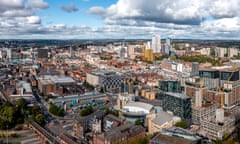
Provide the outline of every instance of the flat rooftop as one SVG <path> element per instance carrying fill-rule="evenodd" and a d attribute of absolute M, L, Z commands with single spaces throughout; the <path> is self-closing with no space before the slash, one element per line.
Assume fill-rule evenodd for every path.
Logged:
<path fill-rule="evenodd" d="M 150 111 L 153 107 L 153 105 L 147 103 L 139 102 L 130 102 L 126 104 L 125 107 L 127 106 L 128 107 L 137 107 L 147 109 L 145 110 Z"/>
<path fill-rule="evenodd" d="M 167 95 L 169 95 L 173 96 L 177 98 L 185 99 L 189 99 L 190 97 L 182 93 L 178 93 L 166 92 Z"/>
<path fill-rule="evenodd" d="M 61 75 L 60 76 L 56 75 L 45 75 L 44 77 L 40 77 L 38 78 L 43 84 L 54 83 L 73 83 L 76 81 L 74 80 L 70 77 L 65 76 Z"/>
<path fill-rule="evenodd" d="M 169 144 L 192 144 L 193 141 L 191 140 L 186 139 L 179 137 L 170 136 L 161 134 L 160 134 L 156 136 L 150 141 L 162 142 L 160 143 Z"/>
<path fill-rule="evenodd" d="M 203 71 L 226 71 L 233 72 L 239 70 L 240 67 L 238 66 L 234 67 L 236 66 L 230 65 L 225 65 L 227 66 L 223 66 L 209 67 L 205 67 L 198 70 Z"/>
<path fill-rule="evenodd" d="M 174 119 L 172 118 L 175 117 L 166 112 L 162 111 L 160 111 L 160 112 L 156 114 L 156 117 L 153 121 L 155 124 L 162 125 L 165 123 L 170 121 Z"/>
<path fill-rule="evenodd" d="M 91 72 L 93 73 L 92 74 L 104 76 L 116 74 L 115 72 L 104 70 L 96 70 Z"/>
<path fill-rule="evenodd" d="M 97 93 L 91 92 L 90 93 L 86 93 L 82 95 L 76 95 L 61 97 L 54 98 L 49 100 L 52 102 L 56 102 L 69 101 L 77 99 L 88 99 L 93 98 L 106 96 L 106 94 L 95 92 Z"/>

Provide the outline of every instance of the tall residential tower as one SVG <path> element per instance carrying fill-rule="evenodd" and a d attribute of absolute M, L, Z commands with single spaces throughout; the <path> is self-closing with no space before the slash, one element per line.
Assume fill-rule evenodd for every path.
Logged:
<path fill-rule="evenodd" d="M 161 39 L 159 35 L 154 35 L 156 36 L 152 37 L 152 47 L 153 53 L 160 53 L 161 51 Z"/>

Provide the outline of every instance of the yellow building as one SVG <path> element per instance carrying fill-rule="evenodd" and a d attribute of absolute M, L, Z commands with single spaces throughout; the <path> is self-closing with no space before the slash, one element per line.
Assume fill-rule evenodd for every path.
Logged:
<path fill-rule="evenodd" d="M 146 99 L 151 100 L 155 100 L 155 98 L 156 92 L 147 90 L 142 90 L 141 92 L 141 96 L 145 98 Z"/>
<path fill-rule="evenodd" d="M 154 57 L 153 50 L 151 49 L 144 49 L 144 57 L 146 61 L 150 61 L 153 62 L 154 61 Z"/>
<path fill-rule="evenodd" d="M 154 134 L 154 133 L 162 131 L 164 129 L 169 128 L 175 125 L 177 123 L 175 122 L 181 121 L 181 118 L 173 116 L 166 112 L 162 111 L 158 112 L 160 113 L 155 114 L 151 114 L 147 116 L 147 122 L 149 134 Z"/>

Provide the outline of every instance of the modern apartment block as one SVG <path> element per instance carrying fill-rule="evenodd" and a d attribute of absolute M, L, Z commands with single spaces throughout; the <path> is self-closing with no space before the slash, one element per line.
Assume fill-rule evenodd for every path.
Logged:
<path fill-rule="evenodd" d="M 153 53 L 160 53 L 161 51 L 161 37 L 158 35 L 154 36 L 152 38 L 152 47 Z"/>
<path fill-rule="evenodd" d="M 176 80 L 160 80 L 159 83 L 159 89 L 165 92 L 171 92 L 176 93 L 180 92 L 180 82 Z"/>
<path fill-rule="evenodd" d="M 181 93 L 177 93 L 165 92 L 163 98 L 163 106 L 162 106 L 164 111 L 171 111 L 174 115 L 179 117 L 184 120 L 191 120 L 192 115 L 191 108 L 191 98 L 187 96 L 186 95 Z"/>
<path fill-rule="evenodd" d="M 219 67 L 209 68 L 201 69 L 199 72 L 199 76 L 203 79 L 204 83 L 203 83 L 205 87 L 207 87 L 209 89 L 217 88 L 218 86 L 223 87 L 224 83 L 228 81 L 238 81 L 240 79 L 239 72 L 239 68 L 235 68 L 231 66 L 221 66 L 223 67 Z"/>
<path fill-rule="evenodd" d="M 236 48 L 231 48 L 217 47 L 215 50 L 215 56 L 218 57 L 222 58 L 227 57 L 232 58 L 230 57 L 234 57 L 233 56 L 238 54 L 238 49 Z"/>
<path fill-rule="evenodd" d="M 210 68 L 206 68 L 206 69 L 199 70 L 199 75 L 201 79 L 202 77 L 203 81 L 203 86 L 209 88 L 207 89 L 212 89 L 218 87 L 219 83 L 219 72 L 220 71 L 216 70 Z"/>

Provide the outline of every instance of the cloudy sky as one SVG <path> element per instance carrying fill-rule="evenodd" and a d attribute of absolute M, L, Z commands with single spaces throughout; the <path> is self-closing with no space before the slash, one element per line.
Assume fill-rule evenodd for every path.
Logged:
<path fill-rule="evenodd" d="M 168 37 L 175 38 L 206 39 L 240 39 L 240 0 L 0 0 L 0 39 L 30 39 L 94 39 L 115 38 L 136 39 L 140 38 L 147 39 L 157 34 L 164 38 Z"/>

